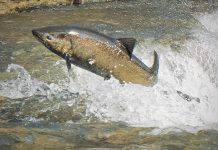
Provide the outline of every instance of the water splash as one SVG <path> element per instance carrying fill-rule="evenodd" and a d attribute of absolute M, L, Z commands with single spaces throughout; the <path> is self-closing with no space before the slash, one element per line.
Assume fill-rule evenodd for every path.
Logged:
<path fill-rule="evenodd" d="M 53 83 L 49 84 L 31 77 L 31 76 L 27 70 L 23 67 L 19 65 L 15 64 L 10 64 L 8 67 L 7 72 L 11 72 L 13 71 L 17 73 L 17 75 L 15 79 L 3 81 L 0 81 L 0 96 L 9 97 L 7 98 L 13 99 L 24 98 L 34 96 L 34 95 L 45 96 L 49 99 L 51 99 L 54 97 L 64 100 L 68 99 L 73 100 L 73 97 L 78 93 L 72 93 L 68 90 L 65 82 L 69 81 L 67 79 L 62 81 L 63 82 L 59 82 L 59 85 Z M 71 104 L 68 105 L 72 105 L 72 102 Z"/>
<path fill-rule="evenodd" d="M 205 73 L 202 67 L 196 60 L 189 57 L 185 54 L 178 54 L 177 52 L 173 52 L 169 47 L 164 47 L 160 45 L 155 45 L 151 46 L 140 46 L 140 50 L 151 49 L 158 51 L 160 58 L 159 82 L 152 88 L 143 87 L 138 85 L 129 85 L 121 86 L 115 83 L 108 89 L 106 84 L 103 89 L 101 84 L 95 84 L 99 87 L 92 87 L 93 91 L 92 92 L 93 97 L 89 102 L 89 111 L 96 114 L 99 118 L 108 120 L 119 121 L 123 121 L 135 126 L 156 126 L 160 127 L 177 126 L 181 126 L 185 125 L 190 126 L 204 126 L 207 124 L 213 123 L 218 121 L 215 116 L 218 115 L 216 99 L 218 95 L 218 90 L 210 80 L 207 73 Z M 181 91 L 187 95 L 199 99 L 200 103 L 195 100 L 188 102 L 181 97 L 177 92 L 177 90 Z M 142 60 L 150 60 L 146 58 L 146 54 L 141 52 L 145 54 L 138 56 L 145 56 Z"/>
<path fill-rule="evenodd" d="M 218 122 L 217 116 L 218 114 L 218 95 L 217 82 L 218 74 L 217 39 L 216 33 L 211 34 L 211 30 L 193 29 L 194 38 L 187 41 L 184 45 L 184 50 L 180 53 L 172 51 L 170 47 L 154 44 L 156 45 L 151 45 L 139 44 L 135 51 L 137 56 L 141 58 L 146 64 L 148 63 L 152 64 L 151 56 L 153 50 L 156 50 L 160 56 L 160 62 L 159 79 L 158 84 L 151 88 L 148 88 L 137 85 L 129 85 L 121 86 L 114 80 L 107 82 L 102 82 L 97 79 L 90 81 L 84 81 L 83 85 L 87 86 L 82 90 L 87 90 L 92 96 L 87 100 L 89 111 L 93 113 L 100 118 L 106 121 L 110 120 L 117 121 L 123 121 L 135 126 L 156 126 L 160 127 L 177 126 L 205 126 L 216 123 Z M 176 91 L 180 91 L 190 98 L 192 99 L 188 102 Z M 84 74 L 80 74 L 81 78 L 87 78 Z M 210 18 L 207 22 L 211 22 Z M 214 19 L 215 23 L 218 19 Z M 213 14 L 216 16 L 217 12 Z"/>
<path fill-rule="evenodd" d="M 218 25 L 218 18 L 217 20 L 218 16 L 218 11 L 216 11 L 212 13 L 211 14 L 207 13 L 199 15 L 196 15 L 195 18 L 200 21 L 200 23 L 206 28 L 204 29 L 208 29 L 206 30 L 212 33 L 217 34 L 218 34 L 218 28 L 217 23 Z"/>
<path fill-rule="evenodd" d="M 177 127 L 190 126 L 194 127 L 199 126 L 211 128 L 209 125 L 218 123 L 218 100 L 218 62 L 217 51 L 218 47 L 217 42 L 217 31 L 212 27 L 207 26 L 208 22 L 218 21 L 216 18 L 207 20 L 205 16 L 198 18 L 206 28 L 204 29 L 193 29 L 194 38 L 189 40 L 183 45 L 183 51 L 179 52 L 173 51 L 170 46 L 165 46 L 158 44 L 146 44 L 142 42 L 137 45 L 134 53 L 146 64 L 152 64 L 153 58 L 153 50 L 157 51 L 160 57 L 159 81 L 154 87 L 147 87 L 132 84 L 122 85 L 115 79 L 104 81 L 104 79 L 78 67 L 73 67 L 73 73 L 76 78 L 66 78 L 59 84 L 48 84 L 32 78 L 28 72 L 21 66 L 14 64 L 9 65 L 8 71 L 15 70 L 18 74 L 16 79 L 5 81 L 0 81 L 0 95 L 14 99 L 18 98 L 27 97 L 34 95 L 44 95 L 48 97 L 54 95 L 61 99 L 66 98 L 69 105 L 74 105 L 75 99 L 70 97 L 70 93 L 77 93 L 85 95 L 87 110 L 87 115 L 93 114 L 100 119 L 104 121 L 120 121 L 125 122 L 133 126 L 156 127 Z M 209 15 L 213 16 L 217 16 L 217 12 Z M 183 97 L 187 97 L 191 100 L 188 101 Z M 66 74 L 68 72 L 63 69 Z M 63 68 L 67 69 L 64 65 Z M 182 94 L 178 93 L 179 90 Z"/>
<path fill-rule="evenodd" d="M 37 80 L 32 80 L 31 77 L 27 71 L 21 66 L 14 64 L 12 64 L 8 66 L 7 72 L 15 71 L 17 74 L 17 78 L 12 80 L 6 81 L 0 81 L 0 85 L 1 87 L 0 92 L 2 97 L 3 96 L 11 98 L 20 98 L 27 97 L 31 96 L 37 92 L 35 91 L 40 91 L 40 87 L 42 87 L 42 82 L 41 82 Z"/>

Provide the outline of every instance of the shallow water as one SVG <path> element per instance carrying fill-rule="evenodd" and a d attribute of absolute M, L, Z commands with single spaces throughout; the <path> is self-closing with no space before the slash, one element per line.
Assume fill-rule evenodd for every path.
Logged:
<path fill-rule="evenodd" d="M 31 12 L 25 12 L 18 14 L 0 16 L 0 96 L 0 119 L 1 123 L 0 144 L 6 148 L 19 149 L 40 148 L 44 146 L 48 148 L 58 148 L 62 147 L 71 149 L 77 147 L 83 149 L 94 148 L 117 149 L 217 149 L 218 113 L 218 42 L 218 10 L 216 10 L 217 3 L 182 1 L 171 1 L 163 0 L 159 1 L 138 0 L 134 1 L 124 1 L 68 7 L 62 7 L 44 10 L 35 10 Z M 31 29 L 50 25 L 75 25 L 89 27 L 116 38 L 123 37 L 134 37 L 138 41 L 134 51 L 135 55 L 148 65 L 152 65 L 154 49 L 158 52 L 160 59 L 160 66 L 157 84 L 153 87 L 145 87 L 138 85 L 129 84 L 122 86 L 115 78 L 105 81 L 100 77 L 77 67 L 73 67 L 73 75 L 69 76 L 64 60 L 52 53 L 41 45 L 31 34 Z"/>

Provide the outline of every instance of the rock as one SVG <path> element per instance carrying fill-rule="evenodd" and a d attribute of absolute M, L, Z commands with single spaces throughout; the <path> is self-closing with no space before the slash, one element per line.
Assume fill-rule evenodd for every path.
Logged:
<path fill-rule="evenodd" d="M 58 124 L 51 126 L 42 125 L 45 128 L 37 127 L 33 127 L 29 126 L 28 128 L 22 125 L 16 127 L 12 127 L 8 124 L 0 128 L 0 147 L 7 146 L 13 149 L 32 149 L 30 148 L 39 149 L 91 149 L 89 150 L 98 149 L 112 150 L 119 149 L 127 150 L 136 149 L 146 149 L 150 150 L 155 149 L 171 150 L 178 149 L 176 150 L 189 149 L 217 149 L 217 141 L 218 133 L 213 131 L 206 131 L 194 133 L 180 132 L 182 133 L 173 133 L 171 132 L 163 134 L 157 135 L 153 135 L 149 134 L 152 130 L 152 128 L 145 128 L 131 127 L 121 126 L 118 124 L 99 124 L 76 124 L 68 125 Z M 138 132 L 143 132 L 147 133 L 141 137 Z"/>
<path fill-rule="evenodd" d="M 63 5 L 81 4 L 88 3 L 99 2 L 103 2 L 114 1 L 112 0 L 59 0 L 55 1 L 51 0 L 3 0 L 3 1 L 1 0 L 0 5 L 0 15 L 3 14 L 13 13 L 17 13 L 25 11 L 30 11 L 35 9 L 47 7 L 51 7 Z"/>

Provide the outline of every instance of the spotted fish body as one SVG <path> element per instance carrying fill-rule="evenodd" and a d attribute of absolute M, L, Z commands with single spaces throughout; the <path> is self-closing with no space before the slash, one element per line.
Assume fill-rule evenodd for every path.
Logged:
<path fill-rule="evenodd" d="M 154 52 L 154 65 L 150 68 L 143 64 L 140 60 L 135 57 L 132 53 L 136 40 L 132 38 L 127 38 L 115 39 L 94 31 L 87 29 L 77 27 L 63 26 L 53 26 L 44 28 L 34 29 L 32 32 L 35 37 L 49 49 L 53 52 L 66 60 L 68 68 L 69 70 L 71 67 L 71 63 L 77 66 L 90 71 L 98 75 L 102 76 L 106 79 L 109 79 L 112 75 L 122 83 L 127 83 L 140 84 L 146 86 L 151 86 L 155 84 L 157 80 L 157 78 L 159 63 L 158 56 L 156 52 Z"/>

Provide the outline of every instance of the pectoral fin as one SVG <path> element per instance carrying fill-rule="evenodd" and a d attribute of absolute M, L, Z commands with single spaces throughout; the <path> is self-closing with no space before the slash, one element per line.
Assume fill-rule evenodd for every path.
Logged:
<path fill-rule="evenodd" d="M 156 51 L 154 51 L 154 62 L 151 68 L 151 70 L 155 76 L 158 74 L 159 64 L 159 59 L 158 55 Z"/>
<path fill-rule="evenodd" d="M 110 76 L 109 74 L 105 76 L 104 79 L 105 80 L 109 80 L 111 78 L 111 74 Z"/>
<path fill-rule="evenodd" d="M 127 53 L 130 57 L 130 59 L 133 52 L 134 47 L 136 42 L 136 39 L 132 38 L 119 38 L 121 39 L 117 39 L 122 45 L 123 46 L 125 47 Z"/>
<path fill-rule="evenodd" d="M 70 60 L 68 55 L 65 56 L 66 62 L 66 66 L 67 64 L 68 73 L 71 69 L 71 65 Z"/>

